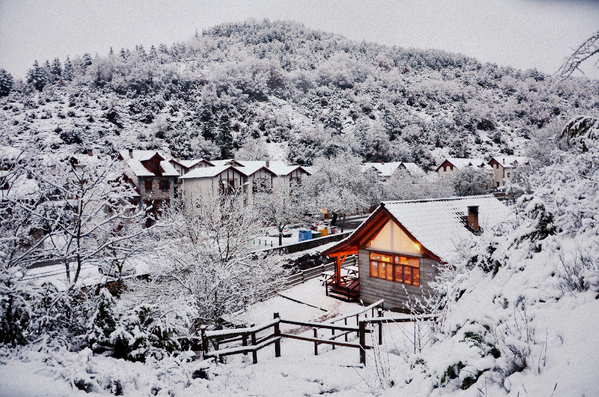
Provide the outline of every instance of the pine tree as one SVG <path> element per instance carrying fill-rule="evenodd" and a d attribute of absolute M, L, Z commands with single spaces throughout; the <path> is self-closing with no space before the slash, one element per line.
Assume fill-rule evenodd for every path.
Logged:
<path fill-rule="evenodd" d="M 92 59 L 91 55 L 89 53 L 85 53 L 83 56 L 82 60 L 82 64 L 84 68 L 85 69 L 90 66 L 91 66 L 93 62 Z"/>
<path fill-rule="evenodd" d="M 155 60 L 157 57 L 157 51 L 155 46 L 153 44 L 150 49 L 149 58 L 151 60 Z"/>
<path fill-rule="evenodd" d="M 203 101 L 201 107 L 200 114 L 200 118 L 201 128 L 201 134 L 205 140 L 213 141 L 215 137 L 216 124 L 214 118 L 210 103 L 206 101 Z"/>
<path fill-rule="evenodd" d="M 51 71 L 52 74 L 57 77 L 62 75 L 62 67 L 59 58 L 55 58 L 52 64 Z"/>
<path fill-rule="evenodd" d="M 8 96 L 13 86 L 13 78 L 11 74 L 9 73 L 4 69 L 0 69 L 0 96 Z"/>
<path fill-rule="evenodd" d="M 36 60 L 33 65 L 32 69 L 28 70 L 27 75 L 27 82 L 33 85 L 38 91 L 42 91 L 47 82 L 43 69 L 39 65 L 38 61 Z"/>
<path fill-rule="evenodd" d="M 120 57 L 123 61 L 127 61 L 127 55 L 124 49 L 125 48 L 121 48 L 120 53 Z"/>
<path fill-rule="evenodd" d="M 219 121 L 218 129 L 219 133 L 217 139 L 217 144 L 220 148 L 221 154 L 221 159 L 229 159 L 234 157 L 233 148 L 233 139 L 229 117 L 226 112 L 222 112 Z"/>
<path fill-rule="evenodd" d="M 147 55 L 143 46 L 144 45 L 138 45 L 140 46 L 136 46 L 136 50 L 138 57 L 142 60 L 147 60 Z"/>
<path fill-rule="evenodd" d="M 72 63 L 67 55 L 67 57 L 65 61 L 63 75 L 64 79 L 71 81 L 74 77 L 74 71 Z"/>

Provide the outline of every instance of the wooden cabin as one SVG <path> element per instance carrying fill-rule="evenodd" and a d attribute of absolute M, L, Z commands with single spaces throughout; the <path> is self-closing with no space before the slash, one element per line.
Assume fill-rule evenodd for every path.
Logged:
<path fill-rule="evenodd" d="M 335 275 L 327 285 L 327 294 L 350 300 L 360 298 L 366 305 L 384 298 L 386 308 L 406 311 L 408 301 L 427 296 L 432 291 L 431 284 L 439 274 L 439 266 L 451 262 L 456 253 L 456 247 L 471 240 L 477 239 L 479 235 L 512 216 L 512 212 L 491 195 L 443 199 L 407 201 L 383 202 L 359 228 L 354 231 L 351 235 L 322 253 L 338 260 Z M 359 274 L 356 279 L 342 273 L 341 265 L 346 257 L 357 253 Z"/>

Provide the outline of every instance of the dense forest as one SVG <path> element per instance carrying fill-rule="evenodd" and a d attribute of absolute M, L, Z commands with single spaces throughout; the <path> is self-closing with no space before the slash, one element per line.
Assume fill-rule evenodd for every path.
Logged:
<path fill-rule="evenodd" d="M 571 79 L 557 83 L 549 76 L 535 70 L 522 71 L 481 62 L 462 55 L 433 50 L 420 50 L 353 42 L 337 35 L 311 30 L 298 23 L 263 20 L 220 25 L 197 34 L 186 42 L 112 51 L 106 56 L 84 54 L 63 60 L 35 62 L 24 81 L 14 81 L 7 72 L 0 70 L 0 127 L 3 143 L 13 146 L 29 145 L 46 152 L 82 152 L 90 148 L 109 154 L 125 148 L 162 149 L 176 157 L 216 159 L 235 156 L 246 159 L 281 158 L 295 164 L 310 165 L 319 157 L 331 158 L 345 152 L 369 161 L 410 161 L 430 169 L 444 157 L 487 157 L 498 154 L 525 154 L 535 139 L 542 141 L 562 128 L 566 121 L 579 114 L 595 116 L 599 110 L 599 83 L 595 80 Z"/>

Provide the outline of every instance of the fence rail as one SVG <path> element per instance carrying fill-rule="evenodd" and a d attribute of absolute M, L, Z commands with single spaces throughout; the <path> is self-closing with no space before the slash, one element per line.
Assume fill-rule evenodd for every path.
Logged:
<path fill-rule="evenodd" d="M 411 315 L 384 317 L 382 307 L 384 300 L 380 300 L 371 305 L 353 313 L 321 323 L 281 319 L 278 313 L 275 313 L 272 320 L 262 324 L 245 328 L 227 330 L 207 331 L 205 326 L 201 328 L 201 336 L 189 338 L 192 346 L 197 352 L 199 345 L 204 358 L 215 358 L 220 360 L 223 356 L 252 353 L 253 362 L 258 363 L 257 352 L 270 345 L 275 344 L 275 357 L 280 357 L 281 353 L 280 346 L 281 339 L 286 338 L 300 340 L 314 343 L 314 353 L 318 356 L 318 346 L 322 344 L 332 345 L 333 349 L 337 346 L 342 347 L 358 348 L 360 352 L 360 363 L 366 365 L 366 351 L 373 348 L 366 344 L 366 334 L 374 332 L 375 326 L 378 330 L 378 344 L 382 344 L 382 326 L 388 323 L 417 321 L 435 320 L 436 316 L 428 315 L 415 316 Z M 303 336 L 280 332 L 280 324 L 294 325 L 311 328 L 314 332 L 313 336 Z M 220 348 L 221 345 L 242 341 L 242 346 L 226 348 Z M 319 330 L 330 330 L 332 334 L 328 337 L 317 335 Z M 347 336 L 355 332 L 357 336 L 358 342 L 350 342 Z M 347 320 L 356 316 L 356 326 L 347 326 Z M 258 332 L 273 329 L 264 336 L 259 337 Z M 209 351 L 209 340 L 214 347 L 214 351 Z M 343 325 L 333 324 L 340 321 L 344 321 Z M 372 311 L 372 317 L 368 317 L 368 311 Z M 346 341 L 338 341 L 342 336 Z M 360 318 L 361 313 L 365 316 Z M 376 309 L 377 316 L 374 315 Z"/>

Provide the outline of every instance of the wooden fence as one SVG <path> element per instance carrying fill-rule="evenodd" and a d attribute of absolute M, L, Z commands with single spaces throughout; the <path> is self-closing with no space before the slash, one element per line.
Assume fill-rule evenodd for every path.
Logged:
<path fill-rule="evenodd" d="M 384 324 L 402 322 L 414 322 L 414 345 L 416 350 L 417 324 L 421 321 L 435 320 L 436 316 L 428 315 L 398 315 L 384 318 L 382 307 L 383 299 L 369 306 L 352 313 L 321 323 L 298 321 L 281 319 L 276 312 L 271 321 L 255 326 L 228 330 L 208 331 L 205 327 L 201 327 L 201 337 L 188 338 L 193 350 L 202 353 L 203 358 L 215 358 L 220 361 L 226 355 L 245 354 L 252 354 L 253 364 L 258 362 L 258 351 L 274 343 L 275 357 L 281 357 L 281 349 L 280 342 L 282 338 L 287 338 L 306 341 L 314 343 L 314 354 L 318 356 L 318 346 L 322 344 L 332 345 L 333 350 L 336 346 L 360 349 L 360 364 L 366 364 L 366 350 L 373 348 L 366 344 L 366 334 L 378 329 L 378 345 L 383 344 L 383 337 L 382 328 Z M 314 336 L 303 336 L 281 332 L 280 324 L 286 324 L 312 328 Z M 329 337 L 317 334 L 323 330 L 330 330 L 331 334 Z M 351 342 L 348 337 L 355 332 L 358 342 Z M 348 320 L 356 319 L 356 326 L 348 325 Z M 237 346 L 225 348 L 222 347 L 235 342 Z M 263 331 L 267 331 L 266 335 L 258 335 Z M 372 314 L 370 318 L 367 317 L 370 310 Z M 342 321 L 343 325 L 335 325 Z M 343 337 L 343 341 L 336 340 Z M 209 349 L 212 344 L 213 350 Z"/>

